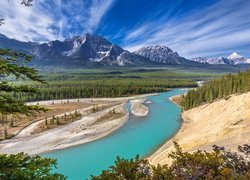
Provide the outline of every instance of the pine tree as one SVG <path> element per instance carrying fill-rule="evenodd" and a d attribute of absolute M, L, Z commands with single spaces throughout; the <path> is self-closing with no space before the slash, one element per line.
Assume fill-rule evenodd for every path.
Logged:
<path fill-rule="evenodd" d="M 24 65 L 30 61 L 31 57 L 23 53 L 21 53 L 8 49 L 0 49 L 0 113 L 2 116 L 2 123 L 8 123 L 7 119 L 8 115 L 16 113 L 27 114 L 37 111 L 46 111 L 46 109 L 37 105 L 28 105 L 21 99 L 14 97 L 12 93 L 19 94 L 25 94 L 29 95 L 38 93 L 37 89 L 33 87 L 29 87 L 28 85 L 15 85 L 9 81 L 11 79 L 15 81 L 19 79 L 27 79 L 31 81 L 36 82 L 44 83 L 44 81 L 39 77 L 38 73 L 35 69 L 29 68 Z M 7 135 L 7 128 L 4 134 Z"/>
<path fill-rule="evenodd" d="M 243 93 L 249 91 L 250 91 L 250 70 L 249 70 L 245 72 L 238 72 L 240 73 L 234 75 L 230 74 L 222 77 L 222 78 L 209 81 L 205 83 L 204 84 L 204 85 L 200 87 L 195 90 L 189 90 L 187 94 L 181 103 L 184 109 L 188 109 L 199 106 L 203 103 L 211 102 L 216 99 L 219 98 L 224 98 L 231 94 L 238 93 Z"/>

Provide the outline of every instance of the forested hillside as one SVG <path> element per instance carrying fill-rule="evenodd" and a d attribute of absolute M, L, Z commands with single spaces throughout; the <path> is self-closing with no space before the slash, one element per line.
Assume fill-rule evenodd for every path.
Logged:
<path fill-rule="evenodd" d="M 234 75 L 232 74 L 226 75 L 219 79 L 215 79 L 207 82 L 202 86 L 195 90 L 189 90 L 187 94 L 182 101 L 182 105 L 185 110 L 201 105 L 202 103 L 211 102 L 216 99 L 219 98 L 224 98 L 231 94 L 239 93 L 243 93 L 249 91 L 250 91 L 250 70 L 249 70 L 245 72 L 238 72 L 240 73 Z"/>
<path fill-rule="evenodd" d="M 200 80 L 204 80 L 219 76 L 219 74 L 204 73 L 198 72 L 185 72 L 175 71 L 172 69 L 148 69 L 127 68 L 118 70 L 106 69 L 87 69 L 64 71 L 66 70 L 58 71 L 54 71 L 53 73 L 41 72 L 41 76 L 48 84 L 42 84 L 25 81 L 15 81 L 14 84 L 19 85 L 29 85 L 39 89 L 40 93 L 38 94 L 32 95 L 20 93 L 14 93 L 13 97 L 20 98 L 26 101 L 46 100 L 57 99 L 84 98 L 116 97 L 127 96 L 148 93 L 155 93 L 167 91 L 170 88 L 197 87 L 197 83 L 194 81 Z"/>
<path fill-rule="evenodd" d="M 33 84 L 33 87 L 40 89 L 40 93 L 35 95 L 31 95 L 16 93 L 13 95 L 16 97 L 31 101 L 36 100 L 64 99 L 73 98 L 86 98 L 113 97 L 117 97 L 134 95 L 138 94 L 151 93 L 162 92 L 166 91 L 170 88 L 177 87 L 195 87 L 196 85 L 195 81 L 179 80 L 174 80 L 154 79 L 148 80 L 150 79 L 134 79 L 104 79 L 103 80 L 99 79 L 90 80 L 64 81 L 51 81 L 46 84 Z M 29 84 L 27 81 L 25 84 Z"/>

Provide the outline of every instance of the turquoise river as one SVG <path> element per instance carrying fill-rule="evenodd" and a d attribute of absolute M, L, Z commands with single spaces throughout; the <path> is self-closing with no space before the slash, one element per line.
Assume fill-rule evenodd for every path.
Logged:
<path fill-rule="evenodd" d="M 152 102 L 148 104 L 150 112 L 146 117 L 140 118 L 134 116 L 130 114 L 129 119 L 124 126 L 107 137 L 85 144 L 49 153 L 42 155 L 47 157 L 56 158 L 58 161 L 57 172 L 64 174 L 71 180 L 77 180 L 89 178 L 92 175 L 97 175 L 114 163 L 117 155 L 126 158 L 130 158 L 134 157 L 138 154 L 142 157 L 146 157 L 152 153 L 177 132 L 181 125 L 180 116 L 181 110 L 173 103 L 169 101 L 169 97 L 186 92 L 183 90 L 175 89 L 171 91 L 162 93 L 156 96 L 150 96 L 146 98 Z M 128 108 L 130 111 L 130 104 L 128 104 Z"/>

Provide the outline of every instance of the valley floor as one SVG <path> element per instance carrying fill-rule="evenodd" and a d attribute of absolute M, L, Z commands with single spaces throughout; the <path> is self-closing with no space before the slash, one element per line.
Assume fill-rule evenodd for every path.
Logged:
<path fill-rule="evenodd" d="M 188 151 L 191 152 L 200 149 L 209 151 L 212 150 L 212 146 L 215 144 L 220 146 L 224 146 L 226 149 L 230 149 L 233 151 L 237 151 L 238 145 L 249 144 L 250 140 L 250 92 L 239 95 L 233 95 L 228 99 L 222 99 L 217 101 L 210 104 L 206 104 L 189 110 L 182 113 L 183 123 L 181 128 L 178 132 L 172 139 L 168 141 L 160 148 L 148 158 L 153 165 L 171 163 L 171 160 L 168 156 L 169 153 L 174 150 L 173 141 L 176 141 L 182 147 L 184 151 Z"/>
<path fill-rule="evenodd" d="M 137 99 L 131 102 L 132 104 L 137 102 L 142 102 L 145 97 L 150 95 L 149 94 L 145 95 L 140 95 L 131 97 L 115 98 L 99 98 L 77 99 L 71 99 L 70 102 L 75 103 L 79 102 L 87 104 L 95 102 L 106 104 L 111 104 L 108 108 L 95 112 L 86 114 L 86 111 L 93 107 L 88 106 L 77 109 L 82 115 L 81 119 L 61 126 L 38 133 L 34 133 L 34 131 L 42 122 L 44 125 L 45 119 L 35 122 L 29 125 L 20 131 L 17 136 L 8 140 L 0 141 L 0 153 L 6 153 L 11 154 L 13 153 L 24 152 L 32 155 L 65 148 L 93 141 L 101 138 L 108 135 L 119 128 L 122 127 L 127 120 L 129 114 L 125 106 L 128 100 Z M 52 103 L 56 105 L 69 100 L 57 100 L 53 101 L 40 101 L 39 105 L 47 106 L 52 104 Z M 140 106 L 133 110 L 141 112 Z M 37 104 L 37 102 L 33 102 L 35 103 L 30 104 Z M 63 113 L 69 113 L 68 111 Z"/>

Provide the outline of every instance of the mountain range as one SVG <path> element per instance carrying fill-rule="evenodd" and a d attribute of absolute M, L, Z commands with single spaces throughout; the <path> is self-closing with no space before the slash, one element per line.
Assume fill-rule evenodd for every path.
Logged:
<path fill-rule="evenodd" d="M 119 65 L 119 66 L 140 64 L 151 63 L 148 59 L 129 52 L 123 49 L 117 45 L 113 44 L 103 37 L 87 34 L 83 36 L 75 36 L 71 38 L 61 41 L 57 40 L 46 43 L 41 44 L 29 42 L 23 42 L 12 39 L 0 34 L 0 48 L 9 48 L 21 51 L 34 56 L 34 60 L 32 62 L 33 65 L 37 65 L 39 66 L 43 65 L 72 66 L 105 65 Z"/>
<path fill-rule="evenodd" d="M 235 52 L 233 53 L 227 57 L 213 57 L 209 58 L 203 57 L 193 58 L 192 61 L 199 62 L 199 63 L 214 64 L 227 64 L 231 65 L 244 64 L 249 64 L 250 62 L 250 58 L 246 58 L 242 56 Z"/>
<path fill-rule="evenodd" d="M 213 64 L 229 64 L 235 65 L 243 62 L 250 63 L 249 60 L 234 53 L 230 56 L 226 58 L 197 58 L 190 60 L 180 56 L 179 54 L 168 47 L 158 45 L 145 47 L 133 52 L 128 51 L 100 36 L 94 35 L 88 33 L 83 36 L 74 36 L 63 41 L 56 40 L 45 43 L 24 42 L 9 38 L 1 33 L 0 36 L 0 48 L 9 48 L 23 52 L 33 56 L 35 58 L 30 65 L 39 66 L 72 66 L 76 67 L 97 66 L 150 66 L 158 65 L 156 66 L 169 65 L 183 65 L 196 66 L 202 63 Z"/>
<path fill-rule="evenodd" d="M 100 36 L 92 35 L 88 33 L 83 36 L 75 36 L 71 38 L 61 41 L 57 40 L 46 43 L 40 44 L 31 42 L 23 42 L 13 39 L 11 39 L 4 35 L 0 34 L 0 48 L 9 48 L 21 51 L 34 56 L 34 60 L 32 62 L 33 65 L 41 66 L 45 65 L 58 66 L 109 66 L 115 65 L 120 66 L 136 66 L 147 65 L 172 64 L 193 64 L 193 62 L 179 56 L 177 52 L 173 52 L 170 48 L 163 46 L 151 46 L 142 48 L 132 53 L 124 49 L 117 45 L 110 42 L 106 39 Z"/>

